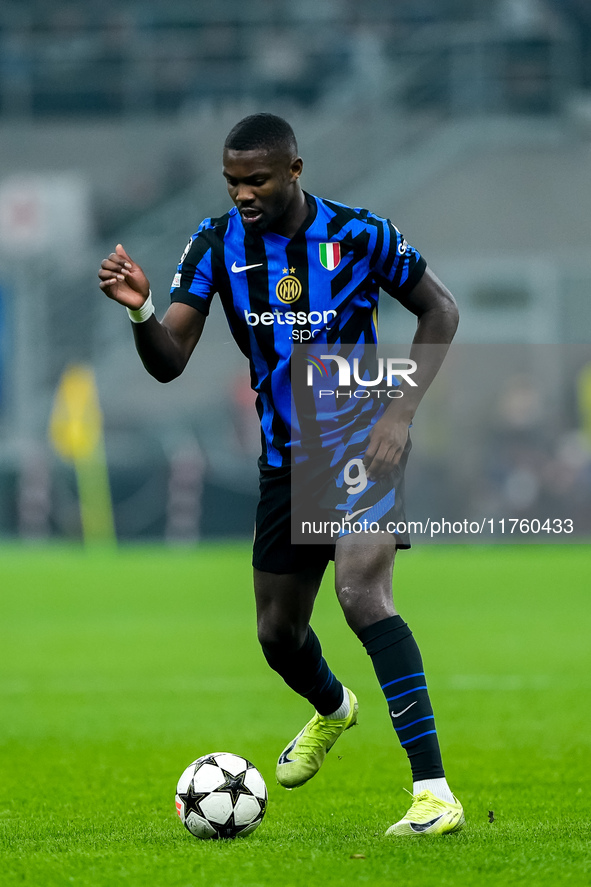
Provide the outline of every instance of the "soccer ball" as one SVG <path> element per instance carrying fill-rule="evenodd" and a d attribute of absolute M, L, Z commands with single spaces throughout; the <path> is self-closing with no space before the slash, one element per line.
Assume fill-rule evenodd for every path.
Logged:
<path fill-rule="evenodd" d="M 252 763 L 240 756 L 228 753 L 214 753 L 198 758 L 185 769 L 178 782 L 175 799 L 177 812 L 181 820 L 190 833 L 199 839 L 233 838 L 249 834 L 256 829 L 264 817 L 267 801 L 267 789 L 262 776 Z"/>

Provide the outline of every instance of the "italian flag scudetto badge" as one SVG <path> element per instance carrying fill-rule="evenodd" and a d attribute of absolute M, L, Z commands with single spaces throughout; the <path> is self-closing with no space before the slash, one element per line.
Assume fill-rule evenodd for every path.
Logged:
<path fill-rule="evenodd" d="M 327 270 L 332 271 L 337 267 L 341 260 L 340 243 L 337 242 L 319 243 L 319 254 L 321 263 Z"/>

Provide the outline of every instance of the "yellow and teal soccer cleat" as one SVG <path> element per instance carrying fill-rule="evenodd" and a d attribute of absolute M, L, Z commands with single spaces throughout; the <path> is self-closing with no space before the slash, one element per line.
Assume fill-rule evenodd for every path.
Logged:
<path fill-rule="evenodd" d="M 348 689 L 344 688 L 349 697 L 350 707 L 349 715 L 342 719 L 329 719 L 317 713 L 313 717 L 283 751 L 278 760 L 276 771 L 277 781 L 286 788 L 294 788 L 302 785 L 317 773 L 323 763 L 327 753 L 344 731 L 357 724 L 358 703 L 355 695 Z"/>
<path fill-rule="evenodd" d="M 412 836 L 435 835 L 444 835 L 459 831 L 465 823 L 463 808 L 460 802 L 455 797 L 453 802 L 446 802 L 439 799 L 429 791 L 425 790 L 414 796 L 412 804 L 405 816 L 386 831 L 386 835 Z"/>

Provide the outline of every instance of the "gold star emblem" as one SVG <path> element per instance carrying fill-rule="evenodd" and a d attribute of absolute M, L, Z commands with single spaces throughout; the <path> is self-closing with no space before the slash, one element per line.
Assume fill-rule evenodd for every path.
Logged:
<path fill-rule="evenodd" d="M 282 272 L 284 275 L 288 273 L 288 269 L 283 267 Z"/>
<path fill-rule="evenodd" d="M 294 274 L 296 270 L 296 268 L 295 267 L 291 267 L 289 270 L 291 274 Z"/>

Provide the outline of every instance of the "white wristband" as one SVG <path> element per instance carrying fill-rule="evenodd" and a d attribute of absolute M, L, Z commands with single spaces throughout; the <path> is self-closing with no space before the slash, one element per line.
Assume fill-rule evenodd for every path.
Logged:
<path fill-rule="evenodd" d="M 147 298 L 143 305 L 138 309 L 134 310 L 127 308 L 126 309 L 130 319 L 134 323 L 142 323 L 149 319 L 155 311 L 155 310 L 152 300 L 152 295 L 150 290 Z"/>

